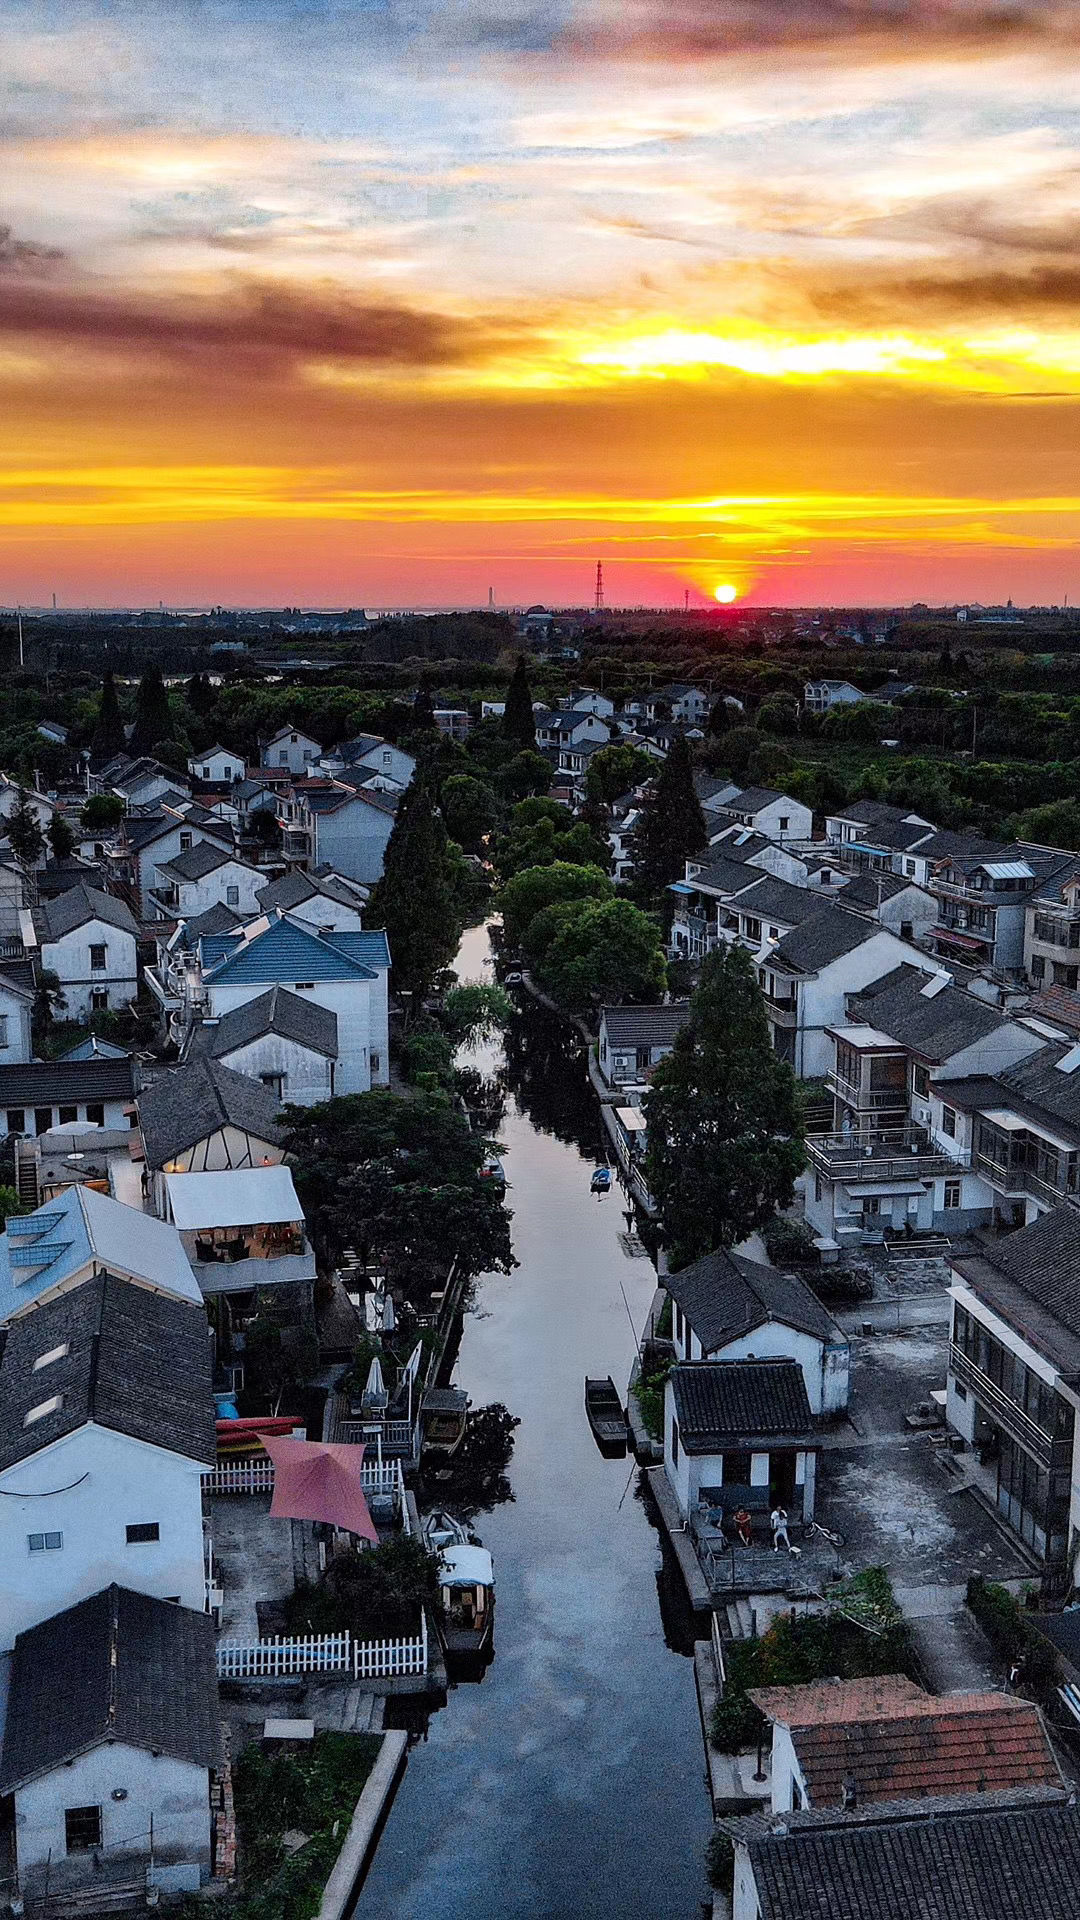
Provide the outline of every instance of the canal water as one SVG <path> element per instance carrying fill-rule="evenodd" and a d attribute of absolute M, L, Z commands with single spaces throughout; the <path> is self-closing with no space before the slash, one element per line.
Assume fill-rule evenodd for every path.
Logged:
<path fill-rule="evenodd" d="M 632 1460 L 604 1460 L 595 1447 L 583 1409 L 583 1376 L 610 1373 L 624 1391 L 639 1331 L 656 1285 L 655 1270 L 630 1237 L 619 1190 L 600 1200 L 589 1193 L 589 1176 L 601 1143 L 600 1120 L 574 1031 L 529 1003 L 508 1036 L 505 1066 L 511 1093 L 501 1127 L 518 1269 L 481 1280 L 465 1323 L 454 1377 L 477 1406 L 502 1401 L 520 1421 L 508 1474 L 513 1497 L 476 1518 L 478 1530 L 494 1556 L 497 1584 L 494 1660 L 480 1684 L 457 1685 L 415 1746 L 358 1903 L 359 1920 L 548 1920 L 698 1920 L 705 1887 L 703 1854 L 710 1829 L 690 1641 L 678 1608 L 677 1574 L 665 1564 Z M 462 978 L 492 978 L 486 931 L 467 932 L 457 962 Z M 501 1058 L 490 1051 L 477 1063 L 490 1070 Z"/>

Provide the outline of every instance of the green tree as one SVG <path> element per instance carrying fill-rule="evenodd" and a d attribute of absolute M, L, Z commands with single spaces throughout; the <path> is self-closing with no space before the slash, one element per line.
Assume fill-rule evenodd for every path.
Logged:
<path fill-rule="evenodd" d="M 799 732 L 800 714 L 798 701 L 790 694 L 779 692 L 770 695 L 762 701 L 756 716 L 758 729 L 777 735 L 791 735 Z"/>
<path fill-rule="evenodd" d="M 90 795 L 82 809 L 81 818 L 83 826 L 91 833 L 106 830 L 117 825 L 125 817 L 126 805 L 119 795 L 108 793 Z"/>
<path fill-rule="evenodd" d="M 4 824 L 14 857 L 25 867 L 35 866 L 42 858 L 45 847 L 45 837 L 37 815 L 32 806 L 25 788 L 20 786 L 17 791 L 16 805 Z"/>
<path fill-rule="evenodd" d="M 489 1037 L 505 1028 L 513 1012 L 513 1002 L 501 987 L 479 982 L 463 982 L 447 990 L 443 998 L 439 1016 L 443 1029 L 455 1045 L 470 1044 Z"/>
<path fill-rule="evenodd" d="M 753 961 L 745 948 L 730 944 L 708 955 L 684 1025 L 670 1054 L 657 1066 L 644 1106 L 649 1129 L 645 1176 L 656 1200 L 672 1267 L 677 1268 L 714 1248 L 735 1245 L 792 1200 L 795 1179 L 805 1163 L 797 1087 L 791 1068 L 774 1052 Z"/>
<path fill-rule="evenodd" d="M 394 983 L 398 991 L 422 998 L 454 955 L 462 928 L 457 882 L 461 855 L 454 851 L 436 806 L 429 771 L 419 768 L 400 803 L 385 854 L 384 870 L 374 893 L 368 917 L 371 926 L 384 926 L 389 941 Z"/>
<path fill-rule="evenodd" d="M 313 1327 L 305 1321 L 283 1321 L 274 1316 L 260 1312 L 245 1330 L 244 1358 L 245 1386 L 270 1400 L 272 1413 L 276 1416 L 290 1392 L 297 1393 L 307 1385 L 319 1367 L 319 1348 Z"/>
<path fill-rule="evenodd" d="M 623 794 L 629 792 L 649 776 L 655 763 L 648 754 L 627 744 L 614 744 L 601 750 L 591 758 L 586 775 L 586 793 L 588 798 L 610 806 Z"/>
<path fill-rule="evenodd" d="M 613 896 L 612 880 L 598 867 L 557 861 L 548 865 L 523 869 L 512 876 L 501 889 L 497 898 L 507 944 L 514 951 L 521 947 L 536 916 L 553 905 L 575 900 L 609 898 Z"/>
<path fill-rule="evenodd" d="M 553 935 L 535 962 L 536 979 L 564 1009 L 582 1012 L 605 1002 L 656 999 L 666 985 L 666 966 L 656 921 L 626 900 L 569 902 L 547 910 L 544 916 Z"/>
<path fill-rule="evenodd" d="M 44 1054 L 50 1031 L 57 1016 L 67 1009 L 66 997 L 58 975 L 54 970 L 42 967 L 38 969 L 35 985 L 35 993 L 32 1011 L 32 1034 L 35 1053 Z"/>
<path fill-rule="evenodd" d="M 499 809 L 492 788 L 469 774 L 454 774 L 443 782 L 441 794 L 441 809 L 448 833 L 468 852 L 478 852 L 497 822 Z"/>
<path fill-rule="evenodd" d="M 1051 802 L 1031 809 L 1015 818 L 1010 824 L 1010 835 L 1015 838 L 1072 850 L 1080 850 L 1080 802 L 1070 799 Z"/>
<path fill-rule="evenodd" d="M 535 726 L 531 692 L 527 676 L 524 655 L 519 655 L 507 689 L 504 713 L 502 717 L 504 736 L 524 751 L 535 747 Z"/>
<path fill-rule="evenodd" d="M 156 743 L 172 738 L 172 721 L 168 695 L 159 666 L 152 664 L 143 675 L 137 690 L 134 727 L 129 742 L 129 751 L 134 755 L 152 755 Z"/>
<path fill-rule="evenodd" d="M 668 885 L 682 877 L 686 858 L 707 844 L 707 831 L 703 813 L 694 789 L 692 759 L 687 741 L 679 734 L 643 802 L 640 822 L 635 834 L 633 876 L 635 890 L 640 897 L 650 901 L 661 896 Z"/>
<path fill-rule="evenodd" d="M 412 710 L 412 727 L 417 730 L 428 732 L 436 730 L 435 711 L 430 689 L 424 686 L 419 686 L 415 695 Z"/>
<path fill-rule="evenodd" d="M 91 741 L 91 750 L 94 756 L 104 762 L 123 752 L 125 747 L 125 732 L 112 673 L 107 671 L 103 677 L 101 696 L 97 722 Z"/>
<path fill-rule="evenodd" d="M 50 819 L 46 832 L 53 858 L 59 862 L 68 859 L 75 849 L 75 836 L 68 821 L 59 811 L 55 811 Z"/>
<path fill-rule="evenodd" d="M 192 711 L 202 718 L 206 718 L 216 705 L 217 697 L 216 690 L 206 675 L 197 671 L 185 686 L 185 698 Z"/>
<path fill-rule="evenodd" d="M 714 700 L 710 709 L 707 726 L 707 731 L 710 736 L 719 737 L 728 731 L 731 712 L 736 710 L 729 710 L 725 697 L 721 694 Z"/>
<path fill-rule="evenodd" d="M 546 795 L 552 783 L 553 773 L 551 766 L 540 753 L 532 749 L 525 749 L 516 754 L 500 768 L 497 777 L 499 788 L 507 801 L 521 801 L 529 797 Z"/>
<path fill-rule="evenodd" d="M 509 834 L 499 842 L 495 855 L 496 866 L 505 879 L 523 869 L 558 862 L 606 867 L 610 860 L 610 847 L 594 833 L 586 822 L 574 819 L 566 808 L 559 808 L 559 818 L 542 817 L 533 823 L 517 822 L 518 808 Z M 559 803 L 546 803 L 555 808 Z"/>

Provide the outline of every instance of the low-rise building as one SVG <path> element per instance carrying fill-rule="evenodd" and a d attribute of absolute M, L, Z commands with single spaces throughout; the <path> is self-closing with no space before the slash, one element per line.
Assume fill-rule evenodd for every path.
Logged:
<path fill-rule="evenodd" d="M 759 957 L 757 971 L 765 998 L 765 1009 L 776 1051 L 791 1064 L 801 1079 L 822 1078 L 830 1066 L 831 1048 L 827 1030 L 843 1020 L 847 996 L 901 963 L 919 963 L 918 951 L 882 927 L 836 905 L 824 904 L 819 901 L 819 909 Z"/>
<path fill-rule="evenodd" d="M 612 1006 L 601 1009 L 597 1057 L 600 1071 L 609 1087 L 622 1087 L 647 1081 L 653 1069 L 672 1049 L 676 1036 L 688 1018 L 687 1002 L 674 1002 L 663 1006 Z"/>
<path fill-rule="evenodd" d="M 664 1470 L 684 1519 L 703 1505 L 731 1514 L 742 1506 L 759 1518 L 778 1505 L 800 1522 L 813 1518 L 818 1435 L 801 1368 L 794 1359 L 752 1359 L 681 1362 L 670 1371 L 665 1391 Z"/>
<path fill-rule="evenodd" d="M 215 744 L 199 754 L 192 755 L 188 760 L 188 768 L 192 778 L 207 784 L 220 785 L 233 785 L 243 782 L 246 777 L 246 764 L 244 756 L 230 749 Z"/>
<path fill-rule="evenodd" d="M 42 966 L 55 972 L 64 994 L 65 1017 L 85 1021 L 94 1013 L 122 1009 L 134 1000 L 138 992 L 137 924 L 126 902 L 87 885 L 80 885 L 42 903 L 33 913 L 32 928 Z"/>
<path fill-rule="evenodd" d="M 266 874 L 242 859 L 230 848 L 204 840 L 157 864 L 151 902 L 161 917 L 191 919 L 207 912 L 216 905 L 226 905 L 242 918 L 256 916 L 258 894 L 267 885 Z"/>
<path fill-rule="evenodd" d="M 257 912 L 263 915 L 272 915 L 278 910 L 318 931 L 362 931 L 364 910 L 369 897 L 369 890 L 361 884 L 329 871 L 311 872 L 292 871 L 263 887 L 257 895 Z"/>
<path fill-rule="evenodd" d="M 803 692 L 803 703 L 807 713 L 824 714 L 839 706 L 856 704 L 867 698 L 858 688 L 846 680 L 822 678 L 805 682 Z"/>
<path fill-rule="evenodd" d="M 812 834 L 813 814 L 809 807 L 777 790 L 760 787 L 741 788 L 722 802 L 722 812 L 731 823 L 750 828 L 779 843 L 808 841 Z"/>
<path fill-rule="evenodd" d="M 1075 993 L 1080 983 L 1080 861 L 1075 866 L 1061 870 L 1040 882 L 1037 893 L 1025 906 L 1024 972 L 1037 989 L 1058 988 Z"/>
<path fill-rule="evenodd" d="M 62 1060 L 0 1065 L 0 1135 L 43 1135 L 59 1129 L 102 1129 L 120 1134 L 131 1129 L 136 1080 L 132 1058 L 108 1059 L 97 1057 L 86 1060 Z"/>
<path fill-rule="evenodd" d="M 77 1289 L 104 1270 L 142 1288 L 197 1306 L 202 1297 L 175 1229 L 88 1186 L 76 1184 L 27 1215 L 10 1216 L 0 1240 L 0 1327 Z"/>
<path fill-rule="evenodd" d="M 285 769 L 295 778 L 309 773 L 322 757 L 322 749 L 318 741 L 296 729 L 286 726 L 279 729 L 262 747 L 261 760 L 264 767 L 278 770 Z"/>
<path fill-rule="evenodd" d="M 315 1276 L 314 1253 L 306 1235 L 303 1212 L 288 1168 L 281 1164 L 227 1172 L 166 1174 L 163 1181 L 165 1214 L 176 1228 L 206 1298 L 244 1295 L 251 1313 L 256 1312 L 258 1295 L 262 1290 L 300 1289 L 299 1310 L 308 1307 Z"/>
<path fill-rule="evenodd" d="M 938 919 L 938 903 L 931 893 L 904 876 L 878 868 L 865 870 L 846 880 L 842 888 L 844 907 L 873 919 L 907 941 L 926 940 Z"/>
<path fill-rule="evenodd" d="M 203 1053 L 236 1073 L 262 1083 L 277 1104 L 312 1105 L 335 1096 L 335 1073 L 339 1050 L 337 1015 L 306 996 L 298 995 L 276 985 L 263 994 L 236 1007 L 216 1021 L 206 1021 L 191 1031 L 191 1053 Z"/>
<path fill-rule="evenodd" d="M 138 1097 L 138 1120 L 143 1140 L 148 1184 L 156 1213 L 165 1218 L 163 1175 L 173 1173 L 233 1170 L 276 1164 L 283 1156 L 283 1133 L 277 1121 L 280 1104 L 272 1089 L 202 1053 L 159 1075 Z"/>
<path fill-rule="evenodd" d="M 357 776 L 362 780 L 369 778 L 376 779 L 401 792 L 411 783 L 416 766 L 415 757 L 380 736 L 364 734 L 339 744 L 323 754 L 319 762 L 321 768 L 334 777 Z"/>
<path fill-rule="evenodd" d="M 278 813 L 286 856 L 309 868 L 323 866 L 370 887 L 382 876 L 386 848 L 394 825 L 397 795 L 367 786 L 356 788 L 342 781 L 324 780 L 300 784 Z"/>
<path fill-rule="evenodd" d="M 849 1401 L 850 1344 L 837 1323 L 802 1279 L 725 1250 L 716 1250 L 663 1279 L 673 1306 L 673 1341 L 678 1361 L 772 1359 L 794 1360 L 801 1370 L 811 1412 L 816 1416 L 842 1413 Z"/>

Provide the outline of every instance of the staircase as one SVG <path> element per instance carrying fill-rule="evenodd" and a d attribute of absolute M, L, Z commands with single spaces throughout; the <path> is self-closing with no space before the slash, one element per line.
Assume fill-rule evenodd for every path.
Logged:
<path fill-rule="evenodd" d="M 21 1206 L 28 1211 L 35 1211 L 40 1204 L 40 1154 L 35 1142 L 15 1137 L 14 1148 L 16 1190 Z"/>
<path fill-rule="evenodd" d="M 725 1603 L 722 1611 L 727 1623 L 726 1638 L 733 1641 L 755 1637 L 756 1632 L 755 1612 L 747 1598 L 740 1596 Z"/>

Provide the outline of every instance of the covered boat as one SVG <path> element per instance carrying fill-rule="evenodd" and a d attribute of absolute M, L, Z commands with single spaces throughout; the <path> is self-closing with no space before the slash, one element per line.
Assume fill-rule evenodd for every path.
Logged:
<path fill-rule="evenodd" d="M 492 1645 L 495 1596 L 493 1562 L 490 1553 L 478 1544 L 452 1544 L 442 1550 L 440 1557 L 440 1587 L 444 1615 L 442 1633 L 447 1652 L 453 1654 L 481 1654 Z"/>
<path fill-rule="evenodd" d="M 610 1168 L 606 1166 L 602 1166 L 595 1169 L 592 1175 L 590 1185 L 592 1193 L 599 1194 L 604 1194 L 609 1191 L 612 1183 L 612 1176 Z"/>
<path fill-rule="evenodd" d="M 469 1398 L 463 1390 L 451 1388 L 428 1388 L 421 1403 L 422 1443 L 424 1449 L 450 1456 L 458 1450 L 465 1435 L 469 1404 Z"/>

